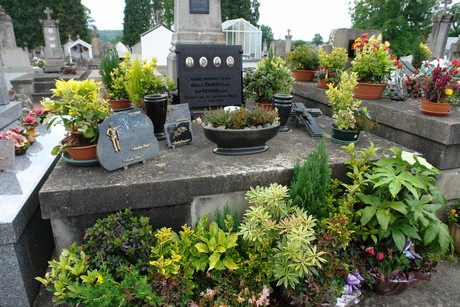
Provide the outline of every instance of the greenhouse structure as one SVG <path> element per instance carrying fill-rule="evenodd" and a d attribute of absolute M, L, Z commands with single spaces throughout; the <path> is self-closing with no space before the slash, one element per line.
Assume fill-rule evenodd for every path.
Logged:
<path fill-rule="evenodd" d="M 228 20 L 222 23 L 222 29 L 224 33 L 227 46 L 228 45 L 242 45 L 243 51 L 243 59 L 260 59 L 262 50 L 262 31 L 253 25 L 249 22 L 241 18 L 237 19 Z"/>

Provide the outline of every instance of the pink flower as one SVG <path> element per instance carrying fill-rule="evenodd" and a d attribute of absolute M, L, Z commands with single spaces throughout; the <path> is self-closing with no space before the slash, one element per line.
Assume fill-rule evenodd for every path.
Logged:
<path fill-rule="evenodd" d="M 375 251 L 373 247 L 370 247 L 366 248 L 367 255 L 370 257 L 373 257 L 375 255 Z"/>
<path fill-rule="evenodd" d="M 25 125 L 34 125 L 36 122 L 35 117 L 32 115 L 28 115 L 27 117 L 23 118 L 21 118 L 22 123 Z"/>
<path fill-rule="evenodd" d="M 44 114 L 45 110 L 42 108 L 33 108 L 29 113 L 29 115 L 40 116 L 42 116 Z"/>
<path fill-rule="evenodd" d="M 378 252 L 377 255 L 377 257 L 376 257 L 378 261 L 383 261 L 384 257 L 384 254 L 382 252 Z"/>

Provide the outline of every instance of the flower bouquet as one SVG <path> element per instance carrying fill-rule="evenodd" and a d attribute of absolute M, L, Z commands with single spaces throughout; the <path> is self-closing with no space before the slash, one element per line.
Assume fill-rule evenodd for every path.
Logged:
<path fill-rule="evenodd" d="M 31 144 L 28 141 L 26 136 L 17 128 L 12 128 L 14 129 L 9 129 L 8 131 L 1 133 L 0 134 L 0 139 L 7 140 L 14 140 L 15 142 L 15 153 L 16 155 L 20 155 L 25 154 L 27 149 L 29 148 Z"/>

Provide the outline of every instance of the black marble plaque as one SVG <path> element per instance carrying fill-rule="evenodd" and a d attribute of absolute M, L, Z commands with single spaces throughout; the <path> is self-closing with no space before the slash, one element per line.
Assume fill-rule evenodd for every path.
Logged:
<path fill-rule="evenodd" d="M 14 165 L 15 151 L 15 141 L 13 140 L 0 140 L 0 171 L 3 170 L 12 170 Z"/>
<path fill-rule="evenodd" d="M 187 103 L 182 104 L 172 105 L 168 105 L 166 124 L 165 123 L 164 129 L 168 146 L 168 147 L 173 148 L 177 146 L 189 144 L 193 141 L 193 135 L 191 117 L 190 109 Z"/>
<path fill-rule="evenodd" d="M 189 144 L 192 142 L 193 136 L 192 126 L 192 122 L 190 121 L 185 121 L 165 124 L 165 133 L 168 147 L 173 148 L 177 146 Z"/>
<path fill-rule="evenodd" d="M 192 14 L 209 14 L 209 0 L 189 0 L 189 12 Z"/>
<path fill-rule="evenodd" d="M 236 105 L 238 106 L 243 104 L 242 86 L 242 50 L 241 46 L 235 45 L 212 45 L 176 44 L 177 80 L 178 90 L 181 103 L 188 103 L 191 108 L 197 108 Z"/>
<path fill-rule="evenodd" d="M 159 144 L 154 135 L 154 128 L 152 122 L 144 113 L 142 109 L 135 109 L 130 111 L 120 112 L 105 119 L 103 123 L 99 125 L 99 137 L 97 147 L 97 153 L 100 164 L 106 169 L 110 171 L 149 159 L 159 154 Z"/>

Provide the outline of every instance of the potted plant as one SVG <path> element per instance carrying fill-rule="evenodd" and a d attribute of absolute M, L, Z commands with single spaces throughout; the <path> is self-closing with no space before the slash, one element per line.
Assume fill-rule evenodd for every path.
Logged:
<path fill-rule="evenodd" d="M 101 95 L 101 82 L 96 82 L 93 80 L 85 80 L 79 81 L 71 79 L 67 81 L 63 80 L 57 80 L 54 89 L 52 89 L 54 100 L 43 100 L 42 104 L 49 113 L 45 120 L 48 129 L 52 125 L 60 124 L 64 126 L 68 134 L 52 151 L 54 155 L 61 153 L 67 152 L 73 160 L 96 160 L 96 145 L 98 137 L 98 124 L 102 123 L 105 118 L 110 115 L 110 110 L 106 102 Z M 90 149 L 90 153 L 84 155 L 80 157 L 77 152 Z"/>
<path fill-rule="evenodd" d="M 451 62 L 439 59 L 436 59 L 429 63 L 425 62 L 421 67 L 419 72 L 415 77 L 415 95 L 421 99 L 421 112 L 428 115 L 439 116 L 444 116 L 448 115 L 451 109 L 451 106 L 457 104 L 460 97 L 460 82 L 459 72 L 460 62 L 455 59 Z"/>
<path fill-rule="evenodd" d="M 345 71 L 342 74 L 339 85 L 340 86 L 336 87 L 329 83 L 329 88 L 326 92 L 332 111 L 334 122 L 331 126 L 333 131 L 332 135 L 332 139 L 335 143 L 342 144 L 347 144 L 358 141 L 360 132 L 362 130 L 369 130 L 373 127 L 373 122 L 369 117 L 367 110 L 367 107 L 361 105 L 362 101 L 354 98 L 354 94 L 353 92 L 357 85 L 357 74 L 353 72 L 349 73 Z"/>
<path fill-rule="evenodd" d="M 453 241 L 454 248 L 457 253 L 460 253 L 460 215 L 459 217 L 460 211 L 460 201 L 457 201 L 448 212 L 447 217 L 448 222 L 449 226 L 449 231 Z"/>
<path fill-rule="evenodd" d="M 156 66 L 157 59 L 152 57 L 150 61 L 136 59 L 133 60 L 132 65 L 128 67 L 124 83 L 127 93 L 133 105 L 140 108 L 144 107 L 144 97 L 153 94 L 162 94 L 169 93 L 175 89 L 174 81 L 170 81 L 167 77 L 163 78 L 156 71 Z"/>
<path fill-rule="evenodd" d="M 338 47 L 332 47 L 332 53 L 326 53 L 321 47 L 319 50 L 319 66 L 317 70 L 315 70 L 315 76 L 318 80 L 318 87 L 327 89 L 327 83 L 332 83 L 334 84 L 339 82 L 341 74 L 344 69 L 348 59 L 348 54 L 346 49 Z"/>
<path fill-rule="evenodd" d="M 109 106 L 114 110 L 120 110 L 129 108 L 132 105 L 125 87 L 127 71 L 131 68 L 132 65 L 129 52 L 121 62 L 117 52 L 115 49 L 107 49 L 102 56 L 99 70 L 108 100 Z"/>
<path fill-rule="evenodd" d="M 319 57 L 317 52 L 310 48 L 306 43 L 295 48 L 291 51 L 286 54 L 286 60 L 290 67 L 296 81 L 309 82 L 313 80 L 314 76 L 314 70 L 318 67 L 319 63 Z"/>
<path fill-rule="evenodd" d="M 367 39 L 367 32 L 355 40 L 351 48 L 355 51 L 355 57 L 351 62 L 350 72 L 356 72 L 359 83 L 354 92 L 356 98 L 365 99 L 379 99 L 386 87 L 391 74 L 397 67 L 402 65 L 390 54 L 390 44 L 388 41 L 382 42 L 382 37 L 373 35 Z"/>
<path fill-rule="evenodd" d="M 218 145 L 213 149 L 213 153 L 225 155 L 238 155 L 253 154 L 263 152 L 270 148 L 265 143 L 278 134 L 279 122 L 277 110 L 270 110 L 260 107 L 256 107 L 252 109 L 247 109 L 241 105 L 236 111 L 231 111 L 221 108 L 205 110 L 203 114 L 206 120 L 203 124 L 203 129 L 205 137 Z"/>
<path fill-rule="evenodd" d="M 271 54 L 268 57 L 258 62 L 256 68 L 249 68 L 244 70 L 243 79 L 244 99 L 251 99 L 255 104 L 266 108 L 271 109 L 273 96 L 276 94 L 290 94 L 292 90 L 292 86 L 293 78 L 289 69 L 285 66 L 285 62 L 280 57 L 276 57 Z"/>

